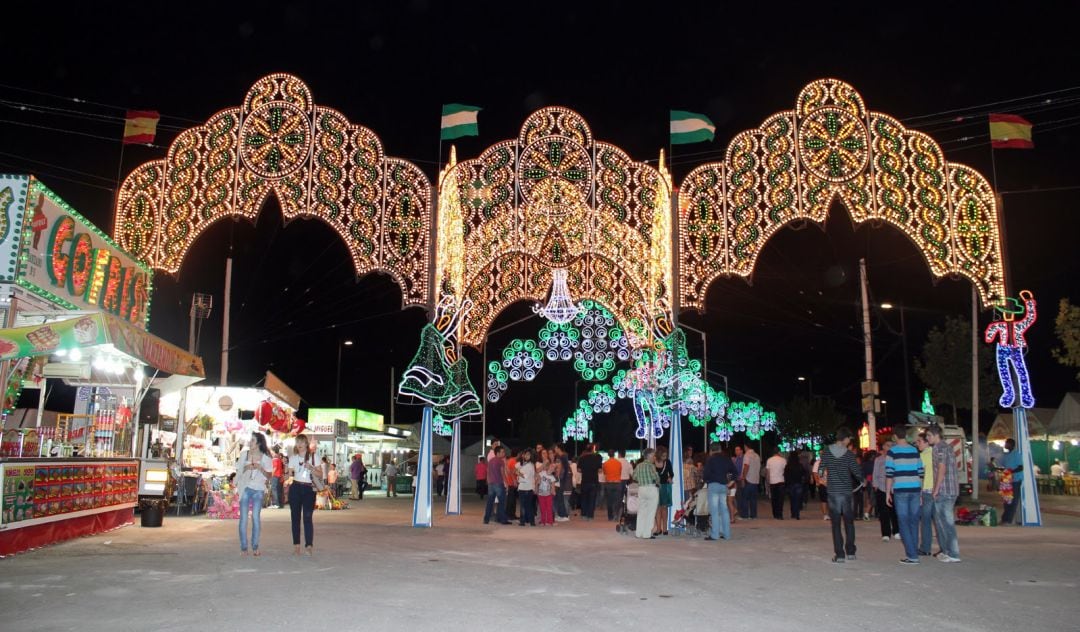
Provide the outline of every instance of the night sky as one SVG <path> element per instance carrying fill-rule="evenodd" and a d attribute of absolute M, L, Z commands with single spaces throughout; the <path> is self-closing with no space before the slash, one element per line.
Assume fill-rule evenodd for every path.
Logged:
<path fill-rule="evenodd" d="M 718 127 L 716 142 L 676 147 L 672 161 L 676 185 L 697 164 L 721 159 L 729 139 L 777 111 L 792 108 L 798 91 L 812 79 L 833 75 L 856 86 L 870 109 L 905 118 L 935 115 L 909 122 L 942 142 L 949 160 L 969 164 L 991 177 L 985 113 L 1017 111 L 1035 124 L 1033 151 L 997 151 L 997 185 L 1004 195 L 1012 291 L 1029 287 L 1041 302 L 1042 318 L 1028 337 L 1035 392 L 1042 406 L 1056 406 L 1066 391 L 1078 389 L 1074 372 L 1049 357 L 1058 298 L 1080 300 L 1077 203 L 1080 199 L 1080 55 L 1070 17 L 985 3 L 957 6 L 905 4 L 876 15 L 872 5 L 821 3 L 748 9 L 748 3 L 668 3 L 570 2 L 473 4 L 414 1 L 274 4 L 131 3 L 106 10 L 92 3 L 63 8 L 44 3 L 9 22 L 0 90 L 0 172 L 34 173 L 82 213 L 110 233 L 122 124 L 123 108 L 159 110 L 164 115 L 156 147 L 129 146 L 123 153 L 123 174 L 145 161 L 160 158 L 179 128 L 195 125 L 220 109 L 238 105 L 253 81 L 273 71 L 294 72 L 310 86 L 317 104 L 335 108 L 379 134 L 388 155 L 410 159 L 434 179 L 439 158 L 439 106 L 451 102 L 481 105 L 480 137 L 457 140 L 459 158 L 471 158 L 493 143 L 516 136 L 524 118 L 536 108 L 557 103 L 580 111 L 598 139 L 619 145 L 637 160 L 654 159 L 666 145 L 669 108 L 707 113 Z M 339 340 L 358 342 L 342 352 L 341 405 L 389 413 L 390 371 L 406 368 L 426 317 L 421 309 L 400 310 L 401 292 L 388 276 L 373 274 L 357 280 L 341 239 L 320 221 L 283 222 L 272 199 L 256 223 L 221 221 L 198 239 L 176 278 L 158 273 L 150 320 L 153 333 L 186 347 L 188 302 L 194 290 L 214 295 L 214 310 L 199 339 L 210 383 L 219 380 L 224 259 L 232 242 L 235 254 L 230 385 L 252 385 L 270 368 L 314 406 L 333 406 Z M 970 285 L 965 281 L 934 281 L 918 249 L 895 229 L 853 226 L 845 210 L 834 206 L 825 226 L 782 231 L 768 243 L 750 285 L 740 279 L 719 279 L 709 290 L 707 312 L 682 314 L 685 323 L 708 332 L 708 368 L 727 376 L 735 398 L 754 397 L 771 407 L 809 390 L 799 375 L 811 377 L 814 395 L 831 395 L 855 426 L 863 367 L 857 260 L 867 257 L 873 301 L 905 304 L 909 353 L 917 355 L 929 329 L 950 314 L 970 314 Z M 538 405 L 550 409 L 557 428 L 576 402 L 570 366 L 550 363 L 533 384 L 512 384 L 507 397 L 489 409 L 489 429 L 503 434 L 506 419 Z M 874 311 L 874 352 L 890 422 L 900 420 L 904 400 L 898 312 Z M 535 336 L 541 321 L 534 319 L 493 336 L 492 356 L 513 337 Z M 493 324 L 498 328 L 528 313 L 528 305 L 515 305 Z M 481 388 L 480 352 L 469 352 L 475 387 Z M 398 421 L 415 421 L 417 408 L 398 407 Z M 702 354 L 701 336 L 689 331 L 691 353 Z M 917 403 L 922 387 L 912 369 L 912 399 Z M 23 109 L 26 105 L 70 110 L 45 112 Z"/>

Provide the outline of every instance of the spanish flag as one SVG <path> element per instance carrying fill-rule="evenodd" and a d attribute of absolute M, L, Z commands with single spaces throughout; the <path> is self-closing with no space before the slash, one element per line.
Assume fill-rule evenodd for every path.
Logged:
<path fill-rule="evenodd" d="M 156 127 L 160 119 L 160 114 L 156 111 L 130 111 L 126 112 L 123 140 L 123 144 L 149 144 L 153 142 L 156 132 Z"/>
<path fill-rule="evenodd" d="M 1010 114 L 989 114 L 989 121 L 991 144 L 993 149 L 1007 148 L 1030 149 L 1034 147 L 1032 140 L 1032 123 L 1019 116 Z"/>

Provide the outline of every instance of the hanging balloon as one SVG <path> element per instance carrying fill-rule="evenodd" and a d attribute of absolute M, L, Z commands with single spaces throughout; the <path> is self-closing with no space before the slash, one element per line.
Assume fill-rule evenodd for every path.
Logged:
<path fill-rule="evenodd" d="M 268 399 L 258 404 L 255 410 L 255 417 L 260 425 L 269 426 L 272 418 L 274 405 Z"/>
<path fill-rule="evenodd" d="M 303 433 L 306 427 L 306 423 L 304 420 L 297 418 L 293 425 L 291 434 L 296 435 Z"/>
<path fill-rule="evenodd" d="M 227 431 L 231 433 L 235 433 L 243 430 L 244 425 L 242 420 L 237 417 L 233 417 L 225 420 L 224 424 Z"/>

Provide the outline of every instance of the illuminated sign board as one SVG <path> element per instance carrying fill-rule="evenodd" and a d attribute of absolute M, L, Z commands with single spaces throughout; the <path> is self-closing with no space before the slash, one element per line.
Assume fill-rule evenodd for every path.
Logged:
<path fill-rule="evenodd" d="M 0 175 L 0 281 L 10 282 L 15 280 L 17 265 L 19 238 L 21 234 L 22 225 L 25 220 L 24 213 L 28 187 L 30 178 L 24 175 Z"/>
<path fill-rule="evenodd" d="M 30 221 L 23 231 L 16 284 L 68 309 L 86 309 L 111 313 L 128 322 L 143 328 L 147 322 L 152 283 L 151 271 L 122 250 L 110 238 L 42 184 L 31 177 L 24 214 Z"/>
<path fill-rule="evenodd" d="M 359 409 L 333 408 L 313 408 L 308 410 L 307 428 L 311 428 L 313 423 L 331 426 L 334 420 L 341 420 L 346 422 L 351 429 L 361 429 L 382 432 L 385 426 L 383 415 Z"/>

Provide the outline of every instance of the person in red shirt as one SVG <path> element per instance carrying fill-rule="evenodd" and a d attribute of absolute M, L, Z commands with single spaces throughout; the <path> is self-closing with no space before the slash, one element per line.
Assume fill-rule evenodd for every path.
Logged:
<path fill-rule="evenodd" d="M 280 508 L 282 504 L 283 491 L 282 487 L 283 483 L 283 459 L 279 447 L 275 447 L 273 451 L 272 461 L 271 494 L 272 501 L 271 508 Z"/>
<path fill-rule="evenodd" d="M 474 470 L 476 481 L 476 492 L 482 500 L 487 494 L 487 467 L 486 460 L 482 454 L 479 458 Z"/>

